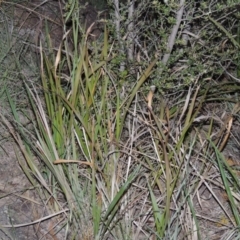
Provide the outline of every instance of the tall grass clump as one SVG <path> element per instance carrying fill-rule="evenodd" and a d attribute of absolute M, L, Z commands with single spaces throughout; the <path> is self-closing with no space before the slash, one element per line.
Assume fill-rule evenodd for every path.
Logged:
<path fill-rule="evenodd" d="M 79 23 L 76 19 L 73 23 L 73 45 L 71 49 L 68 40 L 70 32 L 66 33 L 59 48 L 55 53 L 51 48 L 51 42 L 49 38 L 47 51 L 40 45 L 42 93 L 38 91 L 35 86 L 25 82 L 29 105 L 33 113 L 31 117 L 32 126 L 29 130 L 22 125 L 16 105 L 11 96 L 7 93 L 14 120 L 13 125 L 1 114 L 1 119 L 8 128 L 20 148 L 22 155 L 17 155 L 21 167 L 51 213 L 49 219 L 58 215 L 62 216 L 54 228 L 56 235 L 60 229 L 64 239 L 201 239 L 199 220 L 203 217 L 198 215 L 195 204 L 199 196 L 200 188 L 204 185 L 214 196 L 235 228 L 240 222 L 231 185 L 238 189 L 239 185 L 237 178 L 223 159 L 220 153 L 230 134 L 231 116 L 218 128 L 213 128 L 219 120 L 204 113 L 204 105 L 209 101 L 219 101 L 221 94 L 233 91 L 231 87 L 223 84 L 213 88 L 211 83 L 200 86 L 197 80 L 181 95 L 173 94 L 169 102 L 162 96 L 158 96 L 158 101 L 154 102 L 156 91 L 154 86 L 148 87 L 146 83 L 159 59 L 154 58 L 133 85 L 126 83 L 130 90 L 124 96 L 118 72 L 111 68 L 111 61 L 116 57 L 113 50 L 115 46 L 113 42 L 111 46 L 106 26 L 102 39 L 95 44 L 88 42 L 91 26 L 80 40 L 78 31 Z M 226 189 L 233 214 L 227 212 L 224 206 L 209 186 L 209 182 L 214 183 L 209 174 L 214 168 L 219 168 L 223 183 L 217 183 L 219 188 Z M 217 155 L 217 162 L 213 159 Z"/>

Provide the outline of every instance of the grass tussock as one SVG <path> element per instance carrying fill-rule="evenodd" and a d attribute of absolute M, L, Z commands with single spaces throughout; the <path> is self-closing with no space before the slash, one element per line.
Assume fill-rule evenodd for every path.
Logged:
<path fill-rule="evenodd" d="M 227 220 L 224 224 L 229 228 L 230 235 L 240 223 L 238 209 L 239 193 L 239 181 L 236 174 L 221 153 L 229 139 L 234 118 L 239 110 L 236 104 L 232 111 L 223 121 L 218 115 L 206 113 L 206 104 L 216 101 L 221 101 L 222 93 L 231 94 L 235 91 L 229 83 L 212 87 L 212 83 L 202 86 L 196 81 L 179 99 L 176 95 L 171 102 L 160 96 L 158 102 L 154 101 L 156 94 L 154 86 L 149 88 L 147 97 L 141 90 L 152 71 L 158 59 L 154 59 L 149 65 L 131 88 L 128 94 L 122 95 L 121 80 L 111 67 L 111 61 L 116 57 L 109 43 L 108 34 L 106 28 L 102 41 L 90 49 L 87 39 L 89 31 L 78 46 L 77 28 L 73 27 L 74 51 L 68 51 L 66 36 L 57 52 L 52 51 L 46 52 L 40 45 L 42 96 L 34 85 L 25 84 L 30 107 L 33 113 L 31 117 L 32 129 L 26 129 L 21 123 L 16 105 L 8 92 L 7 94 L 14 119 L 12 122 L 1 114 L 1 119 L 8 128 L 21 150 L 22 156 L 18 156 L 19 164 L 53 215 L 61 214 L 61 220 L 54 228 L 55 233 L 64 228 L 63 239 L 203 239 L 201 229 L 202 220 L 206 219 L 199 210 L 203 205 L 200 194 L 207 190 L 213 198 L 214 204 L 218 205 Z M 215 187 L 227 193 L 228 205 L 214 192 Z M 221 221 L 216 219 L 207 219 L 217 225 Z"/>

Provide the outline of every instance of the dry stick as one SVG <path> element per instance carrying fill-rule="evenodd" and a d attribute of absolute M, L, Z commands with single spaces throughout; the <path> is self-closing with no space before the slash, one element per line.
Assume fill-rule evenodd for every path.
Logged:
<path fill-rule="evenodd" d="M 134 44 L 134 31 L 133 33 L 134 27 L 133 15 L 134 13 L 134 4 L 135 0 L 132 0 L 129 5 L 128 10 L 128 20 L 130 20 L 130 23 L 128 25 L 128 33 L 127 40 L 128 48 L 127 46 L 128 56 L 128 60 L 132 61 L 133 60 Z"/>
<path fill-rule="evenodd" d="M 70 210 L 68 209 L 64 209 L 56 213 L 54 213 L 48 216 L 44 217 L 32 222 L 28 223 L 21 224 L 11 225 L 0 225 L 0 227 L 5 228 L 16 228 L 23 227 L 39 223 L 51 218 L 56 216 L 62 213 L 68 212 Z"/>
<path fill-rule="evenodd" d="M 115 20 L 115 25 L 117 37 L 118 42 L 119 40 L 120 48 L 120 53 L 124 54 L 124 50 L 121 37 L 120 36 L 120 25 L 121 19 L 119 5 L 119 0 L 114 0 L 114 4 Z M 125 67 L 125 65 L 123 61 L 120 64 L 120 72 L 124 71 Z"/>
<path fill-rule="evenodd" d="M 184 9 L 184 6 L 185 0 L 181 0 L 180 3 L 180 7 L 178 11 L 177 10 L 176 19 L 176 23 L 173 27 L 172 31 L 168 39 L 167 52 L 164 56 L 162 60 L 162 64 L 163 62 L 164 66 L 167 62 L 169 58 L 175 42 L 176 37 L 180 24 L 181 23 Z"/>

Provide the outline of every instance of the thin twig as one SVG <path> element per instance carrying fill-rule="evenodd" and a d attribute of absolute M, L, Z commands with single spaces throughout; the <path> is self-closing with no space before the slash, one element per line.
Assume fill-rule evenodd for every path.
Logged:
<path fill-rule="evenodd" d="M 58 212 L 47 216 L 39 219 L 35 221 L 28 223 L 21 224 L 11 225 L 0 225 L 0 227 L 5 228 L 16 228 L 28 226 L 42 222 L 46 220 L 54 217 L 62 213 L 68 212 L 70 210 L 68 209 L 64 209 Z"/>
<path fill-rule="evenodd" d="M 177 10 L 176 19 L 176 24 L 174 25 L 171 33 L 168 40 L 167 51 L 167 52 L 164 56 L 161 63 L 166 64 L 169 58 L 175 42 L 176 37 L 180 24 L 181 23 L 184 9 L 184 6 L 185 0 L 181 0 L 180 3 L 180 7 L 178 11 Z"/>

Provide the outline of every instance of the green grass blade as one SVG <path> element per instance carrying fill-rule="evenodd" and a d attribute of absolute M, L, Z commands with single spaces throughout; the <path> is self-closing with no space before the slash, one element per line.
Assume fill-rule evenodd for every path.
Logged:
<path fill-rule="evenodd" d="M 221 177 L 226 190 L 229 201 L 232 211 L 234 218 L 236 222 L 236 226 L 240 226 L 240 217 L 239 213 L 238 208 L 234 200 L 231 189 L 230 188 L 229 181 L 228 181 L 224 167 L 224 165 L 225 160 L 223 156 L 214 143 L 213 143 L 210 138 L 209 141 L 210 143 L 214 149 L 216 155 L 217 161 L 219 168 Z M 231 170 L 232 176 L 234 176 L 233 172 Z M 236 179 L 238 183 L 238 179 L 234 178 Z M 225 164 L 226 167 L 228 165 L 226 164 Z M 230 170 L 229 167 L 228 170 Z"/>
<path fill-rule="evenodd" d="M 167 220 L 164 215 L 166 214 L 162 213 L 158 206 L 158 204 L 157 202 L 154 194 L 149 183 L 148 182 L 148 187 L 150 194 L 152 206 L 153 213 L 155 226 L 156 226 L 157 233 L 161 238 L 163 237 L 165 232 L 165 228 L 167 224 L 166 223 Z"/>
<path fill-rule="evenodd" d="M 118 204 L 121 199 L 124 195 L 124 194 L 128 189 L 133 180 L 135 179 L 139 171 L 141 166 L 140 166 L 136 168 L 135 171 L 130 174 L 127 180 L 119 190 L 110 204 L 103 218 L 104 228 L 103 226 L 102 234 L 104 235 L 107 230 L 112 222 L 113 218 L 114 218 L 115 214 L 118 210 Z"/>

